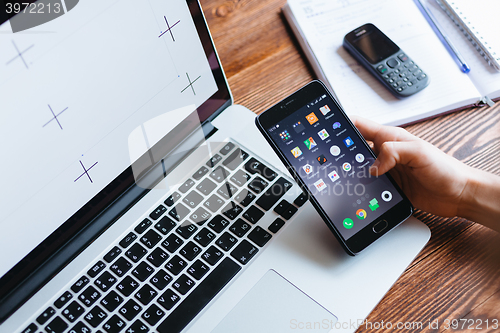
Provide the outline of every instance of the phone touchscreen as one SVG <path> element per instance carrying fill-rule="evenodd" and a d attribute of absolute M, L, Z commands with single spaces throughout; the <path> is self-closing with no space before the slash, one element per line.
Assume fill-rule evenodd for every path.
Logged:
<path fill-rule="evenodd" d="M 275 143 L 339 231 L 343 238 L 347 240 L 403 200 L 402 197 L 387 176 L 370 176 L 369 169 L 375 159 L 368 147 L 330 97 L 326 94 L 318 96 L 301 107 L 295 112 L 266 129 Z"/>

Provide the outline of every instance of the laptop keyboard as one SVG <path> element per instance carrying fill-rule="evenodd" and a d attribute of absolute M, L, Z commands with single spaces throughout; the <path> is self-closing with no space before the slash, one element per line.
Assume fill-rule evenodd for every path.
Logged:
<path fill-rule="evenodd" d="M 66 290 L 27 327 L 21 333 L 44 332 L 53 333 L 126 332 L 180 332 L 258 253 L 308 199 L 304 194 L 299 195 L 292 204 L 281 197 L 294 185 L 232 142 L 228 142 L 215 154 L 136 226 Z M 263 224 L 256 225 L 273 206 L 277 217 L 265 229 Z"/>

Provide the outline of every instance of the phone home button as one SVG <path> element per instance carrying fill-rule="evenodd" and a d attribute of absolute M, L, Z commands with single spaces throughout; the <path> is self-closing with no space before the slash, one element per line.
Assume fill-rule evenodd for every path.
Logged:
<path fill-rule="evenodd" d="M 386 220 L 382 220 L 378 222 L 372 227 L 372 229 L 375 233 L 379 233 L 386 229 L 388 225 L 388 222 Z"/>

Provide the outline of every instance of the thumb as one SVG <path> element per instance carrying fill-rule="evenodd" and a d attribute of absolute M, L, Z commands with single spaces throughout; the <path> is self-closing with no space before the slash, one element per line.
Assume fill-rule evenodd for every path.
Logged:
<path fill-rule="evenodd" d="M 399 164 L 405 165 L 409 165 L 418 158 L 422 148 L 417 141 L 389 141 L 384 143 L 380 146 L 378 158 L 370 168 L 370 173 L 375 176 L 382 175 L 384 174 Z"/>

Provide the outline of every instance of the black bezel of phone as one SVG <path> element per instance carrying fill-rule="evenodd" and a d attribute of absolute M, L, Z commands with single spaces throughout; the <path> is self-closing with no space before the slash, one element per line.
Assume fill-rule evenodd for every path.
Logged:
<path fill-rule="evenodd" d="M 354 129 L 360 140 L 374 157 L 376 156 L 362 136 L 352 123 L 341 107 L 335 100 L 326 87 L 321 81 L 313 81 L 308 84 L 259 115 L 256 119 L 256 124 L 258 128 L 264 136 L 280 159 L 285 165 L 301 188 L 308 196 L 312 204 L 329 228 L 334 234 L 349 255 L 355 255 L 379 238 L 411 216 L 413 212 L 413 208 L 410 202 L 393 179 L 389 174 L 386 175 L 402 197 L 402 201 L 354 235 L 346 240 L 342 236 L 314 196 L 309 190 L 306 185 L 292 165 L 288 161 L 284 154 L 274 142 L 267 131 L 267 129 L 289 116 L 314 99 L 326 94 L 332 99 L 349 125 Z M 383 220 L 387 221 L 388 226 L 382 231 L 377 234 L 372 227 Z"/>
<path fill-rule="evenodd" d="M 373 24 L 367 23 L 357 28 L 346 34 L 343 40 L 343 47 L 358 61 L 380 82 L 397 98 L 401 98 L 408 97 L 422 90 L 429 85 L 430 80 L 426 73 L 421 73 L 425 75 L 425 78 L 420 80 L 415 77 L 410 78 L 416 83 L 410 87 L 406 86 L 406 82 L 401 86 L 405 86 L 404 90 L 398 92 L 396 87 L 391 86 L 392 83 L 388 82 L 389 78 L 384 78 L 384 76 L 393 71 L 387 64 L 388 59 L 393 59 L 397 61 L 401 64 L 401 67 L 411 62 L 415 65 L 418 66 L 403 50 Z M 384 39 L 386 43 L 398 49 L 397 50 L 383 59 L 379 59 L 377 62 L 373 63 L 368 59 L 361 49 L 356 46 L 355 42 L 361 38 L 371 34 L 375 34 Z M 382 65 L 389 71 L 386 73 L 379 72 L 378 67 Z M 397 55 L 403 54 L 407 60 L 403 61 Z"/>

